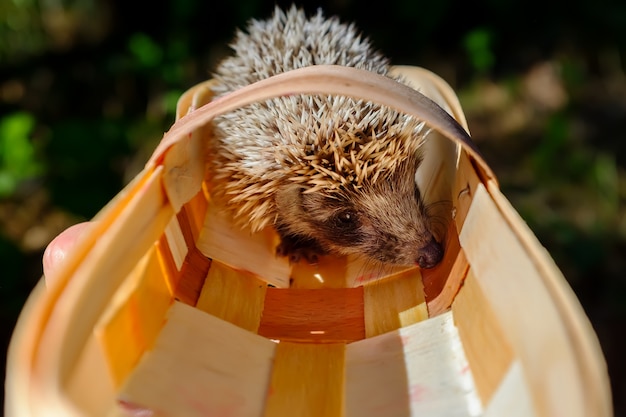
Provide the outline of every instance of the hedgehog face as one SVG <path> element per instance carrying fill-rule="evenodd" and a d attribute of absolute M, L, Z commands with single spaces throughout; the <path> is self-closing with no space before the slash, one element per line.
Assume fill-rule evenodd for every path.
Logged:
<path fill-rule="evenodd" d="M 340 254 L 358 254 L 383 263 L 399 265 L 418 265 L 423 268 L 432 268 L 440 262 L 443 256 L 443 249 L 435 239 L 431 230 L 430 216 L 412 176 L 405 176 L 405 180 L 398 180 L 397 175 L 349 192 L 326 194 L 322 192 L 305 193 L 302 188 L 291 185 L 277 192 L 277 205 L 281 216 L 277 221 L 278 229 L 290 235 L 314 240 L 323 251 Z"/>

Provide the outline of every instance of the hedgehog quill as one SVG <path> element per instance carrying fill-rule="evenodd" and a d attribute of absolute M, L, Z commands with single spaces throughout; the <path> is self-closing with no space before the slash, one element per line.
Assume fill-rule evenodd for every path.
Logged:
<path fill-rule="evenodd" d="M 297 94 L 251 105 L 216 118 L 209 147 L 212 181 L 216 195 L 223 199 L 237 223 L 256 232 L 273 225 L 282 239 L 275 252 L 295 262 L 304 259 L 313 264 L 323 254 L 361 255 L 371 260 L 394 265 L 417 265 L 423 268 L 433 268 L 443 257 L 443 248 L 432 233 L 432 220 L 415 180 L 415 174 L 422 160 L 420 149 L 428 130 L 421 121 L 376 104 L 339 96 Z M 336 18 L 327 18 L 320 12 L 308 18 L 302 10 L 293 7 L 285 12 L 279 9 L 266 21 L 251 21 L 246 32 L 239 31 L 231 45 L 235 54 L 223 60 L 215 71 L 213 91 L 216 96 L 223 95 L 265 78 L 297 68 L 323 64 L 341 65 L 363 69 L 387 76 L 391 67 L 386 57 L 373 49 L 369 41 L 361 36 L 354 26 L 342 23 Z"/>

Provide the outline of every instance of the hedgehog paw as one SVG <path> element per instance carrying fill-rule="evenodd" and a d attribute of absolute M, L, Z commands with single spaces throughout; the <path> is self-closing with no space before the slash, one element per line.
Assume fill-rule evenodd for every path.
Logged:
<path fill-rule="evenodd" d="M 325 253 L 314 240 L 301 238 L 294 236 L 285 236 L 281 238 L 281 242 L 276 249 L 276 255 L 279 256 L 288 258 L 290 263 L 294 264 L 299 262 L 303 259 L 310 264 L 318 264 L 320 254 L 321 255 Z"/>

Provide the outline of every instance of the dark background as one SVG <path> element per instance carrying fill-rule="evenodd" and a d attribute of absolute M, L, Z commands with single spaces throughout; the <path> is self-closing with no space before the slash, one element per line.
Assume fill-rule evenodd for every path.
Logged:
<path fill-rule="evenodd" d="M 321 6 L 329 14 L 354 22 L 394 63 L 424 66 L 440 74 L 458 91 L 475 140 L 498 176 L 504 192 L 550 252 L 578 296 L 597 333 L 609 365 L 616 416 L 626 416 L 626 336 L 626 170 L 626 74 L 626 2 L 596 1 L 494 0 L 477 2 L 389 0 L 371 6 L 356 0 L 341 0 L 334 2 L 298 2 L 311 13 Z M 133 2 L 118 0 L 0 0 L 0 274 L 0 351 L 4 352 L 20 308 L 41 273 L 41 257 L 46 244 L 59 232 L 73 223 L 90 218 L 137 173 L 173 120 L 176 99 L 186 88 L 208 77 L 216 62 L 228 52 L 227 44 L 236 27 L 242 27 L 249 18 L 269 16 L 275 3 L 255 0 L 239 0 L 217 6 L 208 1 L 192 0 Z"/>

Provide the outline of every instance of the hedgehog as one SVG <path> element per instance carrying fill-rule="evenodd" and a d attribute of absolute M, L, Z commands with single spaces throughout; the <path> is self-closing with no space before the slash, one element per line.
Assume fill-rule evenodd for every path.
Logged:
<path fill-rule="evenodd" d="M 219 117 L 213 123 L 213 136 L 209 146 L 209 165 L 214 192 L 231 212 L 236 223 L 255 232 L 273 225 L 281 240 L 275 252 L 295 263 L 302 259 L 315 264 L 321 254 L 358 255 L 383 264 L 432 268 L 442 260 L 444 250 L 433 234 L 432 217 L 416 183 L 416 172 L 422 160 L 420 149 L 428 132 L 423 122 L 376 104 L 341 96 L 295 94 L 250 105 Z M 390 65 L 388 59 L 372 47 L 370 41 L 359 33 L 353 24 L 345 24 L 335 17 L 326 18 L 320 10 L 309 18 L 302 9 L 292 7 L 286 11 L 276 8 L 269 20 L 251 20 L 246 32 L 238 30 L 231 45 L 235 53 L 221 61 L 214 72 L 212 93 L 218 97 L 260 80 L 291 70 L 314 65 L 331 64 L 359 68 L 389 77 Z"/>

